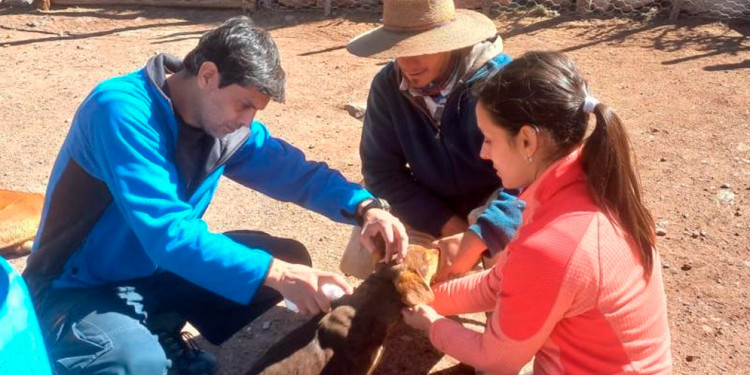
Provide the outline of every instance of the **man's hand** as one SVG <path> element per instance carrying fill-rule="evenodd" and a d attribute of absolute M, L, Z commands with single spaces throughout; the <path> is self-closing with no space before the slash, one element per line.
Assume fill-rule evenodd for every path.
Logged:
<path fill-rule="evenodd" d="M 289 300 L 297 306 L 301 314 L 312 315 L 330 311 L 330 301 L 322 291 L 321 286 L 325 284 L 335 284 L 342 288 L 347 294 L 351 294 L 353 290 L 342 275 L 325 271 L 317 270 L 304 265 L 288 263 L 278 259 L 274 258 L 270 266 L 264 285 L 275 289 L 285 298 Z"/>
<path fill-rule="evenodd" d="M 394 258 L 400 263 L 405 258 L 408 245 L 408 237 L 404 226 L 398 219 L 388 212 L 381 209 L 374 208 L 366 211 L 363 217 L 363 226 L 360 237 L 360 241 L 367 250 L 374 254 L 378 251 L 373 240 L 374 236 L 381 235 L 385 242 L 385 253 L 382 262 L 388 262 Z"/>
<path fill-rule="evenodd" d="M 431 326 L 434 322 L 443 317 L 435 311 L 432 307 L 425 305 L 419 305 L 412 307 L 403 309 L 402 312 L 403 317 L 406 324 L 414 328 L 427 332 L 429 332 Z"/>
<path fill-rule="evenodd" d="M 444 281 L 454 277 L 462 275 L 471 270 L 477 263 L 482 253 L 486 247 L 479 237 L 471 230 L 451 236 L 442 238 L 434 242 L 434 245 L 440 249 L 440 263 L 435 279 L 437 281 Z"/>
<path fill-rule="evenodd" d="M 462 233 L 468 229 L 468 224 L 467 220 L 463 218 L 456 215 L 452 215 L 448 220 L 441 228 L 440 236 L 445 237 L 452 236 L 457 234 Z"/>

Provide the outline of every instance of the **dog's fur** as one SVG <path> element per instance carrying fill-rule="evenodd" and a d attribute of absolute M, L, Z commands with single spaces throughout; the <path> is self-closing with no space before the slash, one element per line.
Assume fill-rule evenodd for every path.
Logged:
<path fill-rule="evenodd" d="M 368 375 L 373 372 L 382 356 L 383 348 L 389 329 L 399 321 L 403 307 L 431 302 L 434 296 L 428 284 L 437 269 L 437 250 L 411 246 L 406 261 L 400 264 L 379 264 L 375 272 L 364 281 L 351 295 L 347 295 L 334 302 L 331 312 L 317 316 L 285 337 L 268 350 L 265 354 L 246 375 Z"/>
<path fill-rule="evenodd" d="M 30 251 L 39 225 L 45 197 L 41 194 L 21 192 L 8 190 L 0 190 L 0 256 L 7 257 L 18 257 L 27 255 Z"/>

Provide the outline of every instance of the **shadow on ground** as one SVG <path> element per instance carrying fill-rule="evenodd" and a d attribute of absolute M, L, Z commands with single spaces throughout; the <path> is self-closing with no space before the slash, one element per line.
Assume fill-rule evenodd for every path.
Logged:
<path fill-rule="evenodd" d="M 674 52 L 688 49 L 698 52 L 694 55 L 663 61 L 664 66 L 721 55 L 738 56 L 742 52 L 750 52 L 750 22 L 738 20 L 724 23 L 732 31 L 720 35 L 702 31 L 701 27 L 715 23 L 717 21 L 693 18 L 671 22 L 661 19 L 646 21 L 625 20 L 602 25 L 594 29 L 580 19 L 568 16 L 560 16 L 536 21 L 528 18 L 514 18 L 500 25 L 499 30 L 505 41 L 520 35 L 529 35 L 539 31 L 551 29 L 562 29 L 575 35 L 582 40 L 580 44 L 564 48 L 560 52 L 569 52 L 594 47 L 601 48 L 602 45 L 618 45 L 630 40 L 646 41 L 650 44 L 643 47 L 668 52 Z M 746 60 L 735 64 L 707 65 L 702 68 L 707 71 L 714 71 L 750 68 L 750 63 Z"/>
<path fill-rule="evenodd" d="M 582 43 L 560 50 L 566 52 L 605 45 L 617 45 L 633 39 L 649 41 L 649 48 L 669 52 L 689 49 L 698 53 L 664 61 L 665 66 L 720 55 L 738 56 L 740 52 L 750 51 L 750 21 L 728 21 L 725 25 L 734 32 L 719 34 L 699 31 L 701 27 L 717 21 L 692 18 L 671 22 L 661 18 L 650 20 L 626 20 L 604 24 L 594 30 L 585 22 L 597 20 L 590 17 L 584 20 L 576 16 L 564 15 L 550 18 L 516 17 L 504 17 L 498 20 L 498 31 L 506 41 L 520 35 L 532 35 L 536 32 L 549 29 L 561 29 L 577 35 Z M 123 26 L 97 31 L 80 33 L 69 31 L 59 33 L 43 30 L 30 25 L 16 28 L 0 25 L 0 28 L 25 32 L 37 36 L 0 44 L 3 48 L 28 44 L 92 38 L 136 30 L 196 25 L 205 26 L 195 30 L 178 32 L 161 36 L 151 43 L 159 44 L 191 39 L 198 39 L 203 32 L 226 19 L 243 13 L 240 9 L 221 10 L 215 9 L 183 9 L 137 6 L 114 6 L 103 8 L 55 9 L 49 12 L 0 5 L 0 15 L 25 14 L 56 17 L 87 18 L 125 21 Z M 307 23 L 319 22 L 321 28 L 337 26 L 345 22 L 366 23 L 376 25 L 379 15 L 372 12 L 338 11 L 334 17 L 325 18 L 320 11 L 311 10 L 281 11 L 262 10 L 249 15 L 261 26 L 269 30 L 281 29 Z M 750 64 L 747 60 L 735 63 L 703 66 L 705 71 L 717 71 L 749 68 Z M 328 52 L 345 47 L 344 45 L 312 53 Z M 174 21 L 164 23 L 163 19 L 169 19 Z"/>

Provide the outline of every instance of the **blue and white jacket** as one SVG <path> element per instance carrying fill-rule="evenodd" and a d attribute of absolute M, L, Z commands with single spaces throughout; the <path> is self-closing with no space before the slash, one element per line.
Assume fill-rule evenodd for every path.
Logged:
<path fill-rule="evenodd" d="M 199 286 L 239 303 L 248 303 L 265 278 L 271 259 L 268 253 L 239 244 L 222 234 L 210 232 L 202 218 L 223 175 L 245 186 L 282 201 L 292 202 L 343 223 L 354 224 L 353 215 L 358 203 L 373 196 L 358 185 L 347 182 L 340 173 L 330 169 L 326 164 L 308 161 L 300 150 L 279 139 L 272 137 L 264 125 L 257 121 L 221 139 L 211 138 L 207 156 L 194 155 L 205 162 L 196 179 L 181 172 L 180 160 L 188 160 L 178 146 L 179 134 L 182 130 L 169 98 L 164 92 L 165 72 L 179 70 L 179 61 L 167 55 L 160 55 L 151 59 L 143 70 L 102 82 L 97 86 L 78 109 L 67 137 L 57 158 L 50 178 L 42 221 L 24 277 L 36 281 L 45 280 L 54 288 L 89 287 L 149 276 L 163 269 L 172 272 Z"/>

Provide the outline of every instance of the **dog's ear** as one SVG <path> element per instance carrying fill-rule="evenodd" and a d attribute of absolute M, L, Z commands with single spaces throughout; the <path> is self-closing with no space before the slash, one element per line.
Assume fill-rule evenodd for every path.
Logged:
<path fill-rule="evenodd" d="M 430 287 L 424 279 L 423 277 L 413 270 L 403 267 L 398 273 L 398 274 L 394 280 L 395 287 L 402 296 L 402 301 L 409 306 L 414 306 L 420 304 L 425 304 L 429 303 L 434 299 L 434 295 Z"/>
<path fill-rule="evenodd" d="M 434 277 L 437 272 L 440 259 L 440 253 L 438 249 L 434 248 L 429 248 L 418 245 L 409 245 L 407 254 L 404 262 L 407 266 L 407 268 L 415 270 L 424 278 L 428 285 L 432 283 Z"/>

